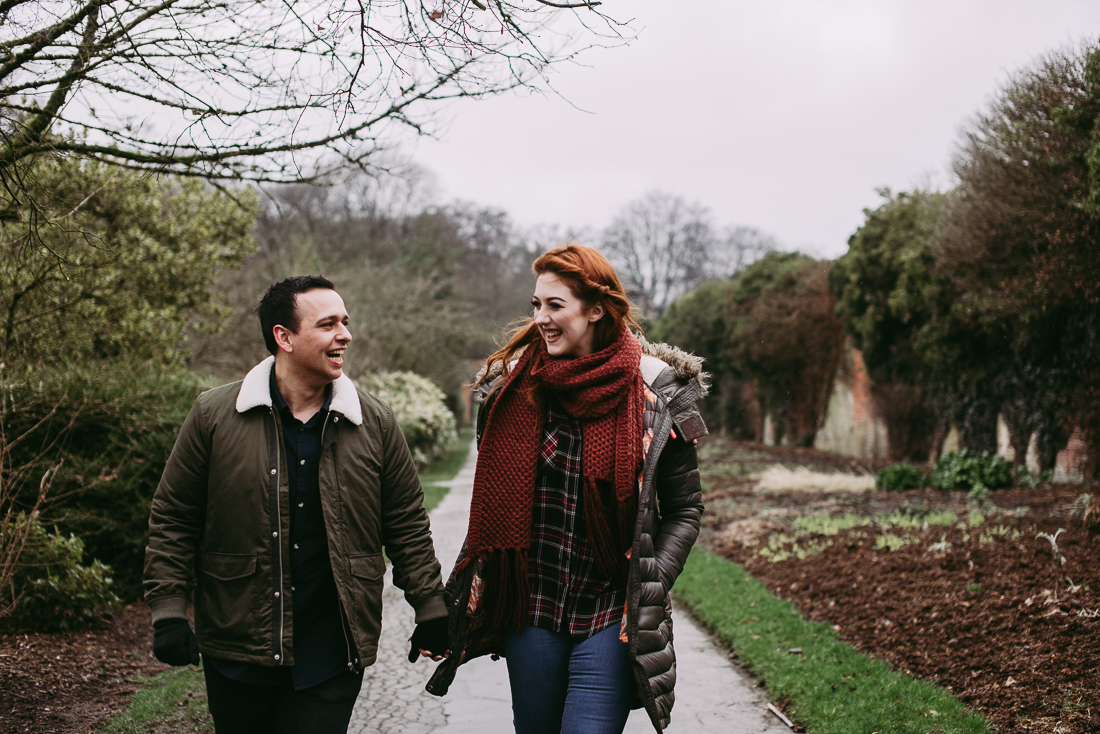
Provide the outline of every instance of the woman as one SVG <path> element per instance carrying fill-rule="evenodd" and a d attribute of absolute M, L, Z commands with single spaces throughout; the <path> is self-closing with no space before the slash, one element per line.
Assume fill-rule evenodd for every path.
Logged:
<path fill-rule="evenodd" d="M 610 263 L 594 249 L 572 244 L 544 254 L 535 263 L 534 314 L 488 362 L 475 384 L 484 398 L 478 421 L 479 448 L 467 540 L 447 586 L 452 654 L 434 673 L 427 690 L 443 696 L 460 664 L 483 653 L 507 657 L 516 734 L 622 732 L 630 708 L 644 706 L 658 732 L 668 725 L 675 679 L 669 592 L 697 535 L 702 507 L 694 439 L 706 431 L 694 404 L 705 390 L 699 359 L 664 345 L 653 347 L 630 331 L 638 329 L 623 287 Z"/>

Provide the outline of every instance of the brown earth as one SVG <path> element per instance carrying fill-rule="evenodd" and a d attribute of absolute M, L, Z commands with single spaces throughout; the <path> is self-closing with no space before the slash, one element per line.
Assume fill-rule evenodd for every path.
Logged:
<path fill-rule="evenodd" d="M 87 734 L 106 724 L 108 720 L 126 708 L 138 686 L 134 677 L 151 676 L 166 669 L 152 657 L 152 631 L 148 607 L 137 603 L 104 620 L 97 628 L 86 631 L 52 634 L 0 634 L 0 731 L 13 734 L 32 731 L 36 734 Z"/>
<path fill-rule="evenodd" d="M 982 525 L 890 531 L 913 541 L 893 551 L 873 547 L 882 530 L 866 527 L 844 530 L 834 536 L 806 536 L 800 543 L 833 541 L 818 554 L 772 562 L 756 554 L 772 533 L 789 533 L 796 517 L 812 514 L 841 515 L 849 511 L 867 516 L 899 510 L 918 518 L 932 511 L 952 509 L 964 523 L 970 510 L 964 493 L 932 490 L 876 491 L 858 495 L 757 492 L 750 477 L 711 476 L 707 482 L 708 528 L 703 542 L 740 564 L 778 595 L 795 603 L 808 618 L 833 625 L 843 639 L 865 653 L 886 660 L 897 669 L 944 687 L 988 717 L 998 732 L 1046 732 L 1064 734 L 1100 732 L 1100 566 L 1094 562 L 1100 543 L 1069 510 L 1082 489 L 1068 486 L 991 492 Z M 741 455 L 756 463 L 779 462 L 789 465 L 817 461 L 820 470 L 830 463 L 810 454 L 730 442 L 726 452 L 711 452 L 702 465 L 705 478 L 713 464 Z M 1050 541 L 1035 536 L 1061 530 L 1056 542 L 1066 563 L 1057 565 Z"/>

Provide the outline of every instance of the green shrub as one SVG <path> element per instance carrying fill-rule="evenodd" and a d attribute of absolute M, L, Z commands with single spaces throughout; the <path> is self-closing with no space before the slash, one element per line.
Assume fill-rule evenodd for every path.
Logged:
<path fill-rule="evenodd" d="M 924 486 L 925 480 L 924 473 L 916 466 L 904 462 L 891 465 L 881 470 L 876 477 L 876 487 L 889 490 L 914 489 Z"/>
<path fill-rule="evenodd" d="M 5 626 L 47 632 L 75 630 L 87 626 L 98 618 L 102 609 L 116 607 L 119 601 L 112 588 L 111 568 L 94 559 L 87 565 L 83 565 L 84 543 L 73 534 L 68 537 L 56 532 L 49 534 L 36 517 L 31 517 L 32 527 L 22 552 L 16 562 L 11 589 L 4 589 L 3 606 L 10 604 L 14 592 L 15 605 L 10 615 L 4 619 Z M 17 522 L 28 521 L 23 515 Z"/>
<path fill-rule="evenodd" d="M 457 437 L 455 419 L 453 414 L 446 405 L 446 397 L 442 390 L 426 378 L 411 372 L 387 372 L 366 377 L 363 381 L 363 386 L 389 405 L 393 410 L 419 470 L 426 467 L 434 460 L 442 457 Z"/>
<path fill-rule="evenodd" d="M 42 521 L 82 540 L 86 557 L 95 558 L 114 569 L 115 593 L 128 602 L 142 597 L 141 580 L 151 498 L 184 419 L 203 386 L 194 375 L 166 376 L 147 366 L 113 363 L 100 366 L 73 368 L 65 372 L 38 372 L 20 383 L 8 385 L 5 391 L 14 409 L 5 416 L 6 430 L 13 436 L 35 426 L 32 436 L 13 449 L 12 463 L 15 467 L 32 461 L 39 450 L 57 440 L 42 461 L 61 465 L 53 478 Z M 25 503 L 38 488 L 33 474 L 24 486 L 15 490 Z"/>
<path fill-rule="evenodd" d="M 941 489 L 964 489 L 971 490 L 979 486 L 991 489 L 997 489 L 1010 486 L 1012 477 L 1011 465 L 1000 456 L 986 452 L 977 453 L 964 449 L 947 453 L 938 460 L 929 481 L 931 486 Z"/>

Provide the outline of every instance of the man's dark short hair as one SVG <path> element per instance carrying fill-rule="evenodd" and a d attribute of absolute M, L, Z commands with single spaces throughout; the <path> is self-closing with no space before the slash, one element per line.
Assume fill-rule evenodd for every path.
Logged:
<path fill-rule="evenodd" d="M 259 317 L 266 347 L 273 356 L 278 350 L 273 331 L 273 326 L 282 325 L 296 335 L 300 327 L 296 304 L 297 295 L 315 289 L 324 289 L 335 290 L 333 283 L 322 276 L 303 275 L 290 277 L 271 285 L 261 299 L 256 311 Z"/>

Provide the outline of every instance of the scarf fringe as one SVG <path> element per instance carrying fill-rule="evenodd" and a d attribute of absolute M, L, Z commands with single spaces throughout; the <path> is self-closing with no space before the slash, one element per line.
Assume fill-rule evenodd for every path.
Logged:
<path fill-rule="evenodd" d="M 529 618 L 530 594 L 528 574 L 528 553 L 526 549 L 504 549 L 488 551 L 484 556 L 481 569 L 485 585 L 484 606 L 487 610 L 489 628 L 500 630 L 511 628 L 518 632 L 528 626 Z"/>
<path fill-rule="evenodd" d="M 597 567 L 603 573 L 614 578 L 625 578 L 628 560 L 626 553 L 632 548 L 634 527 L 637 515 L 637 499 L 636 494 L 623 501 L 617 501 L 613 498 L 615 512 L 614 527 L 610 527 L 607 510 L 594 478 L 586 476 L 584 481 L 583 494 L 584 512 L 588 541 L 594 553 Z"/>

